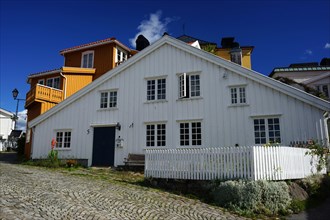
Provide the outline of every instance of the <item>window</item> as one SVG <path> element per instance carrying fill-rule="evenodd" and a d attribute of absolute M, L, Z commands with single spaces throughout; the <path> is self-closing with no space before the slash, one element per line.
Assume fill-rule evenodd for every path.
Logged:
<path fill-rule="evenodd" d="M 158 146 L 156 147 L 166 146 L 166 124 L 147 124 L 146 127 L 146 145 L 147 147 L 151 147 Z"/>
<path fill-rule="evenodd" d="M 56 148 L 58 148 L 67 149 L 71 147 L 71 131 L 57 131 L 56 134 Z"/>
<path fill-rule="evenodd" d="M 232 87 L 230 88 L 231 96 L 231 104 L 245 104 L 246 102 L 246 91 L 245 87 Z"/>
<path fill-rule="evenodd" d="M 116 108 L 117 106 L 117 91 L 107 91 L 105 92 L 101 92 L 100 95 L 100 107 L 101 109 L 110 108 Z"/>
<path fill-rule="evenodd" d="M 329 92 L 328 85 L 319 85 L 317 86 L 316 87 L 317 91 L 318 91 L 322 93 L 327 97 L 329 98 L 329 94 L 330 96 Z"/>
<path fill-rule="evenodd" d="M 166 79 L 156 79 L 152 80 L 147 80 L 147 99 L 148 101 L 153 100 L 165 100 L 166 98 Z"/>
<path fill-rule="evenodd" d="M 260 119 L 254 119 L 254 126 L 255 140 L 255 144 L 277 143 L 281 143 L 280 126 L 279 118 L 262 118 Z"/>
<path fill-rule="evenodd" d="M 125 51 L 117 47 L 116 62 L 117 65 L 119 65 L 123 62 L 127 60 L 127 56 L 128 57 L 126 52 L 123 52 Z"/>
<path fill-rule="evenodd" d="M 44 85 L 45 83 L 44 84 L 44 79 L 39 79 L 38 82 L 38 84 Z"/>
<path fill-rule="evenodd" d="M 60 89 L 60 78 L 58 77 L 54 77 L 56 78 L 50 78 L 46 80 L 46 86 L 58 89 Z"/>
<path fill-rule="evenodd" d="M 199 146 L 202 144 L 201 129 L 201 122 L 183 122 L 185 123 L 180 123 L 180 146 Z"/>
<path fill-rule="evenodd" d="M 94 51 L 87 51 L 82 53 L 82 58 L 81 67 L 86 68 L 93 68 L 94 55 Z"/>
<path fill-rule="evenodd" d="M 183 98 L 198 97 L 200 96 L 200 75 L 196 74 L 188 74 L 184 73 L 180 75 L 179 76 L 179 98 Z"/>

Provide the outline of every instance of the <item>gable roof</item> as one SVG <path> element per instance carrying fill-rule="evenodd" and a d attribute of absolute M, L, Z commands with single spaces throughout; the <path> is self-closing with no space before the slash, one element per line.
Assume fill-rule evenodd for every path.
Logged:
<path fill-rule="evenodd" d="M 293 87 L 280 82 L 267 76 L 261 74 L 252 70 L 251 70 L 202 50 L 198 49 L 165 34 L 162 38 L 146 48 L 122 64 L 104 74 L 88 85 L 71 96 L 41 115 L 36 118 L 29 123 L 29 127 L 32 127 L 42 122 L 55 113 L 69 105 L 95 88 L 116 75 L 121 73 L 124 70 L 130 67 L 148 55 L 162 46 L 167 44 L 203 59 L 204 59 L 214 64 L 236 73 L 273 89 L 281 92 L 325 111 L 330 111 L 330 103 Z"/>
<path fill-rule="evenodd" d="M 328 73 L 325 73 L 321 75 L 311 78 L 305 81 L 302 82 L 305 84 L 307 84 L 315 82 L 322 79 L 327 78 L 329 79 L 329 83 L 330 81 L 330 72 L 326 72 Z"/>
<path fill-rule="evenodd" d="M 12 118 L 14 115 L 14 113 L 12 113 L 4 109 L 0 108 L 0 111 L 1 115 L 7 116 L 8 118 Z"/>
<path fill-rule="evenodd" d="M 118 45 L 124 49 L 128 51 L 132 51 L 129 48 L 117 40 L 113 37 L 109 38 L 97 41 L 84 44 L 76 46 L 61 50 L 60 53 L 62 55 L 63 55 L 70 52 L 86 49 L 93 47 L 94 47 L 106 44 L 114 43 Z"/>
<path fill-rule="evenodd" d="M 197 38 L 186 35 L 181 35 L 183 36 L 177 37 L 177 39 L 186 43 L 189 43 L 197 41 L 201 44 L 199 45 L 206 45 L 210 44 L 213 45 L 217 45 L 216 43 L 210 42 L 204 40 L 198 39 Z"/>

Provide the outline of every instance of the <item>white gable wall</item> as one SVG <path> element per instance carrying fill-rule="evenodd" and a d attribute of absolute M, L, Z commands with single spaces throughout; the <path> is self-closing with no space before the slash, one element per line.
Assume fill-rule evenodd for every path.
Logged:
<path fill-rule="evenodd" d="M 292 141 L 300 141 L 310 139 L 324 139 L 323 111 L 296 99 L 246 78 L 205 60 L 167 44 L 165 44 L 133 65 L 125 69 L 119 74 L 106 81 L 85 95 L 43 121 L 35 127 L 32 154 L 32 158 L 39 158 L 46 157 L 50 149 L 50 143 L 55 134 L 55 129 L 71 129 L 71 150 L 60 150 L 59 155 L 66 158 L 88 159 L 91 166 L 93 139 L 93 126 L 121 124 L 121 131 L 116 130 L 116 138 L 119 136 L 124 139 L 124 148 L 115 148 L 115 165 L 123 165 L 123 159 L 130 153 L 143 153 L 146 143 L 146 122 L 166 122 L 166 145 L 170 148 L 179 147 L 179 122 L 187 120 L 198 120 L 202 122 L 202 147 L 219 147 L 239 145 L 254 145 L 254 133 L 253 116 L 279 116 L 280 120 L 282 144 L 287 145 Z M 200 72 L 201 94 L 201 99 L 178 100 L 178 74 L 184 72 Z M 166 102 L 146 103 L 147 77 L 166 76 Z M 100 92 L 109 89 L 118 89 L 118 110 L 100 110 Z M 247 101 L 249 105 L 230 107 L 230 89 L 231 85 L 246 85 Z"/>

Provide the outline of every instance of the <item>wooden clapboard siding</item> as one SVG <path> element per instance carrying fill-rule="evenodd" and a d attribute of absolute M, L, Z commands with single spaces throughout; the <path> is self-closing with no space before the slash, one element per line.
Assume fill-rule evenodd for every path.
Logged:
<path fill-rule="evenodd" d="M 86 49 L 84 50 L 80 50 L 68 53 L 64 55 L 65 57 L 65 66 L 72 67 L 81 67 L 82 53 L 88 51 L 94 51 L 94 64 L 93 68 L 97 69 L 96 70 L 94 77 L 93 75 L 93 80 L 97 79 L 99 77 L 114 67 L 114 57 L 116 54 L 114 49 L 116 44 L 112 43 L 110 44 L 106 44 L 91 48 Z"/>
<path fill-rule="evenodd" d="M 180 148 L 179 125 L 181 121 L 199 120 L 202 125 L 202 146 L 215 147 L 254 145 L 254 128 L 253 121 L 254 117 L 277 116 L 280 120 L 282 145 L 289 145 L 290 141 L 312 139 L 324 139 L 321 132 L 324 127 L 323 115 L 324 109 L 316 105 L 308 104 L 306 100 L 299 99 L 275 87 L 272 83 L 267 84 L 257 77 L 241 74 L 235 71 L 249 71 L 241 67 L 237 70 L 230 63 L 222 64 L 222 60 L 216 63 L 204 58 L 207 54 L 199 55 L 199 49 L 181 49 L 189 46 L 184 45 L 180 47 L 171 42 L 163 44 L 143 57 L 143 51 L 115 69 L 103 78 L 94 82 L 59 105 L 46 117 L 35 124 L 35 136 L 33 158 L 37 158 L 47 155 L 48 149 L 43 148 L 55 134 L 55 129 L 70 129 L 72 133 L 70 150 L 60 151 L 60 156 L 88 159 L 88 164 L 91 165 L 93 142 L 93 126 L 112 126 L 120 122 L 121 130 L 116 130 L 116 138 L 122 138 L 124 147 L 115 149 L 115 166 L 122 165 L 125 157 L 130 153 L 144 153 L 146 149 L 146 123 L 161 122 L 166 124 L 166 148 Z M 195 72 L 200 74 L 200 81 L 201 97 L 194 99 L 178 100 L 178 74 L 185 73 Z M 146 98 L 147 88 L 147 81 L 148 77 L 166 77 L 166 102 L 147 102 Z M 109 90 L 114 88 L 118 93 L 117 108 L 112 110 L 100 109 L 100 92 Z M 239 106 L 231 106 L 230 87 L 235 85 L 246 85 L 247 105 Z M 253 72 L 248 72 L 252 74 L 260 74 Z"/>
<path fill-rule="evenodd" d="M 65 74 L 66 79 L 67 81 L 66 98 L 70 96 L 78 91 L 87 85 L 92 82 L 93 76 L 94 75 L 70 74 Z"/>

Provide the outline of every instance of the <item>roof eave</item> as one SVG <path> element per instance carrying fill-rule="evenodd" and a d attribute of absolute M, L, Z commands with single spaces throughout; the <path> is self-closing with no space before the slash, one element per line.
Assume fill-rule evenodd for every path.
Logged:
<path fill-rule="evenodd" d="M 274 79 L 270 78 L 255 71 L 248 69 L 202 50 L 192 47 L 186 43 L 168 36 L 163 36 L 162 38 L 125 62 L 117 67 L 109 71 L 85 87 L 63 101 L 48 111 L 34 119 L 28 124 L 29 127 L 33 127 L 40 123 L 55 113 L 59 111 L 96 87 L 118 74 L 125 69 L 128 68 L 138 61 L 165 44 L 169 44 L 191 53 L 210 62 L 241 75 L 254 81 L 258 81 L 259 83 L 284 93 L 324 111 L 330 111 L 330 102 L 326 101 L 302 91 L 298 89 L 280 82 Z"/>

